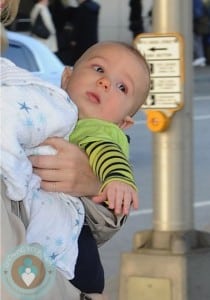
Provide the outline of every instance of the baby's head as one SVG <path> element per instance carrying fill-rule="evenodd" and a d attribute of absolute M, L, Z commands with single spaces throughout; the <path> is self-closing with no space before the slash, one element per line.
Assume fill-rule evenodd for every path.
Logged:
<path fill-rule="evenodd" d="M 73 69 L 67 68 L 65 69 L 62 80 L 62 88 L 64 88 L 78 107 L 79 113 L 79 119 L 90 118 L 94 118 L 112 122 L 122 128 L 126 128 L 133 124 L 132 117 L 139 109 L 145 101 L 149 91 L 150 80 L 149 69 L 144 57 L 135 49 L 131 46 L 120 42 L 102 42 L 94 45 L 85 52 L 76 63 Z"/>

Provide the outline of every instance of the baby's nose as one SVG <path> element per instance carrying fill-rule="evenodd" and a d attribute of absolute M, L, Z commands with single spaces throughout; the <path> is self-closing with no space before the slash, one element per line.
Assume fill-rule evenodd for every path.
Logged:
<path fill-rule="evenodd" d="M 109 90 L 110 86 L 110 82 L 107 78 L 103 77 L 97 80 L 97 86 L 101 86 L 102 87 L 106 90 Z"/>

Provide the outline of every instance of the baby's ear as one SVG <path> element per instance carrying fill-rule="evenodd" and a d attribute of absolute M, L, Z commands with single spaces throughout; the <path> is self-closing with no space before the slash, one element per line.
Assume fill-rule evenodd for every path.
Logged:
<path fill-rule="evenodd" d="M 64 70 L 62 74 L 61 83 L 61 88 L 65 90 L 67 89 L 68 83 L 72 73 L 72 68 L 68 66 L 65 66 Z"/>
<path fill-rule="evenodd" d="M 128 116 L 126 116 L 123 121 L 121 125 L 119 127 L 124 130 L 125 129 L 127 129 L 131 127 L 134 123 L 134 121 L 132 117 Z"/>

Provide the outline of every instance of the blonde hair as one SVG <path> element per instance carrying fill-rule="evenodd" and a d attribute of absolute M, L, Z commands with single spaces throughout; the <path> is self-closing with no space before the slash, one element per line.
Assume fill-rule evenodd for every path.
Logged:
<path fill-rule="evenodd" d="M 0 16 L 1 22 L 4 26 L 10 24 L 14 20 L 17 15 L 18 10 L 19 6 L 20 0 L 5 0 L 5 6 L 2 11 Z"/>
<path fill-rule="evenodd" d="M 11 24 L 12 22 L 15 18 L 17 14 L 19 6 L 20 0 L 5 0 L 5 6 L 2 10 L 0 16 L 0 38 L 1 52 L 6 48 L 7 44 L 7 39 L 5 31 L 4 26 Z"/>

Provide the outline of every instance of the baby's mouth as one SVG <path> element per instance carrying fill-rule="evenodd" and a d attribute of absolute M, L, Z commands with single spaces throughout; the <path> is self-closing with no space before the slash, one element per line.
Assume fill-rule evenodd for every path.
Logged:
<path fill-rule="evenodd" d="M 90 102 L 95 103 L 100 103 L 100 99 L 98 95 L 92 92 L 87 92 L 88 100 L 89 98 Z"/>

